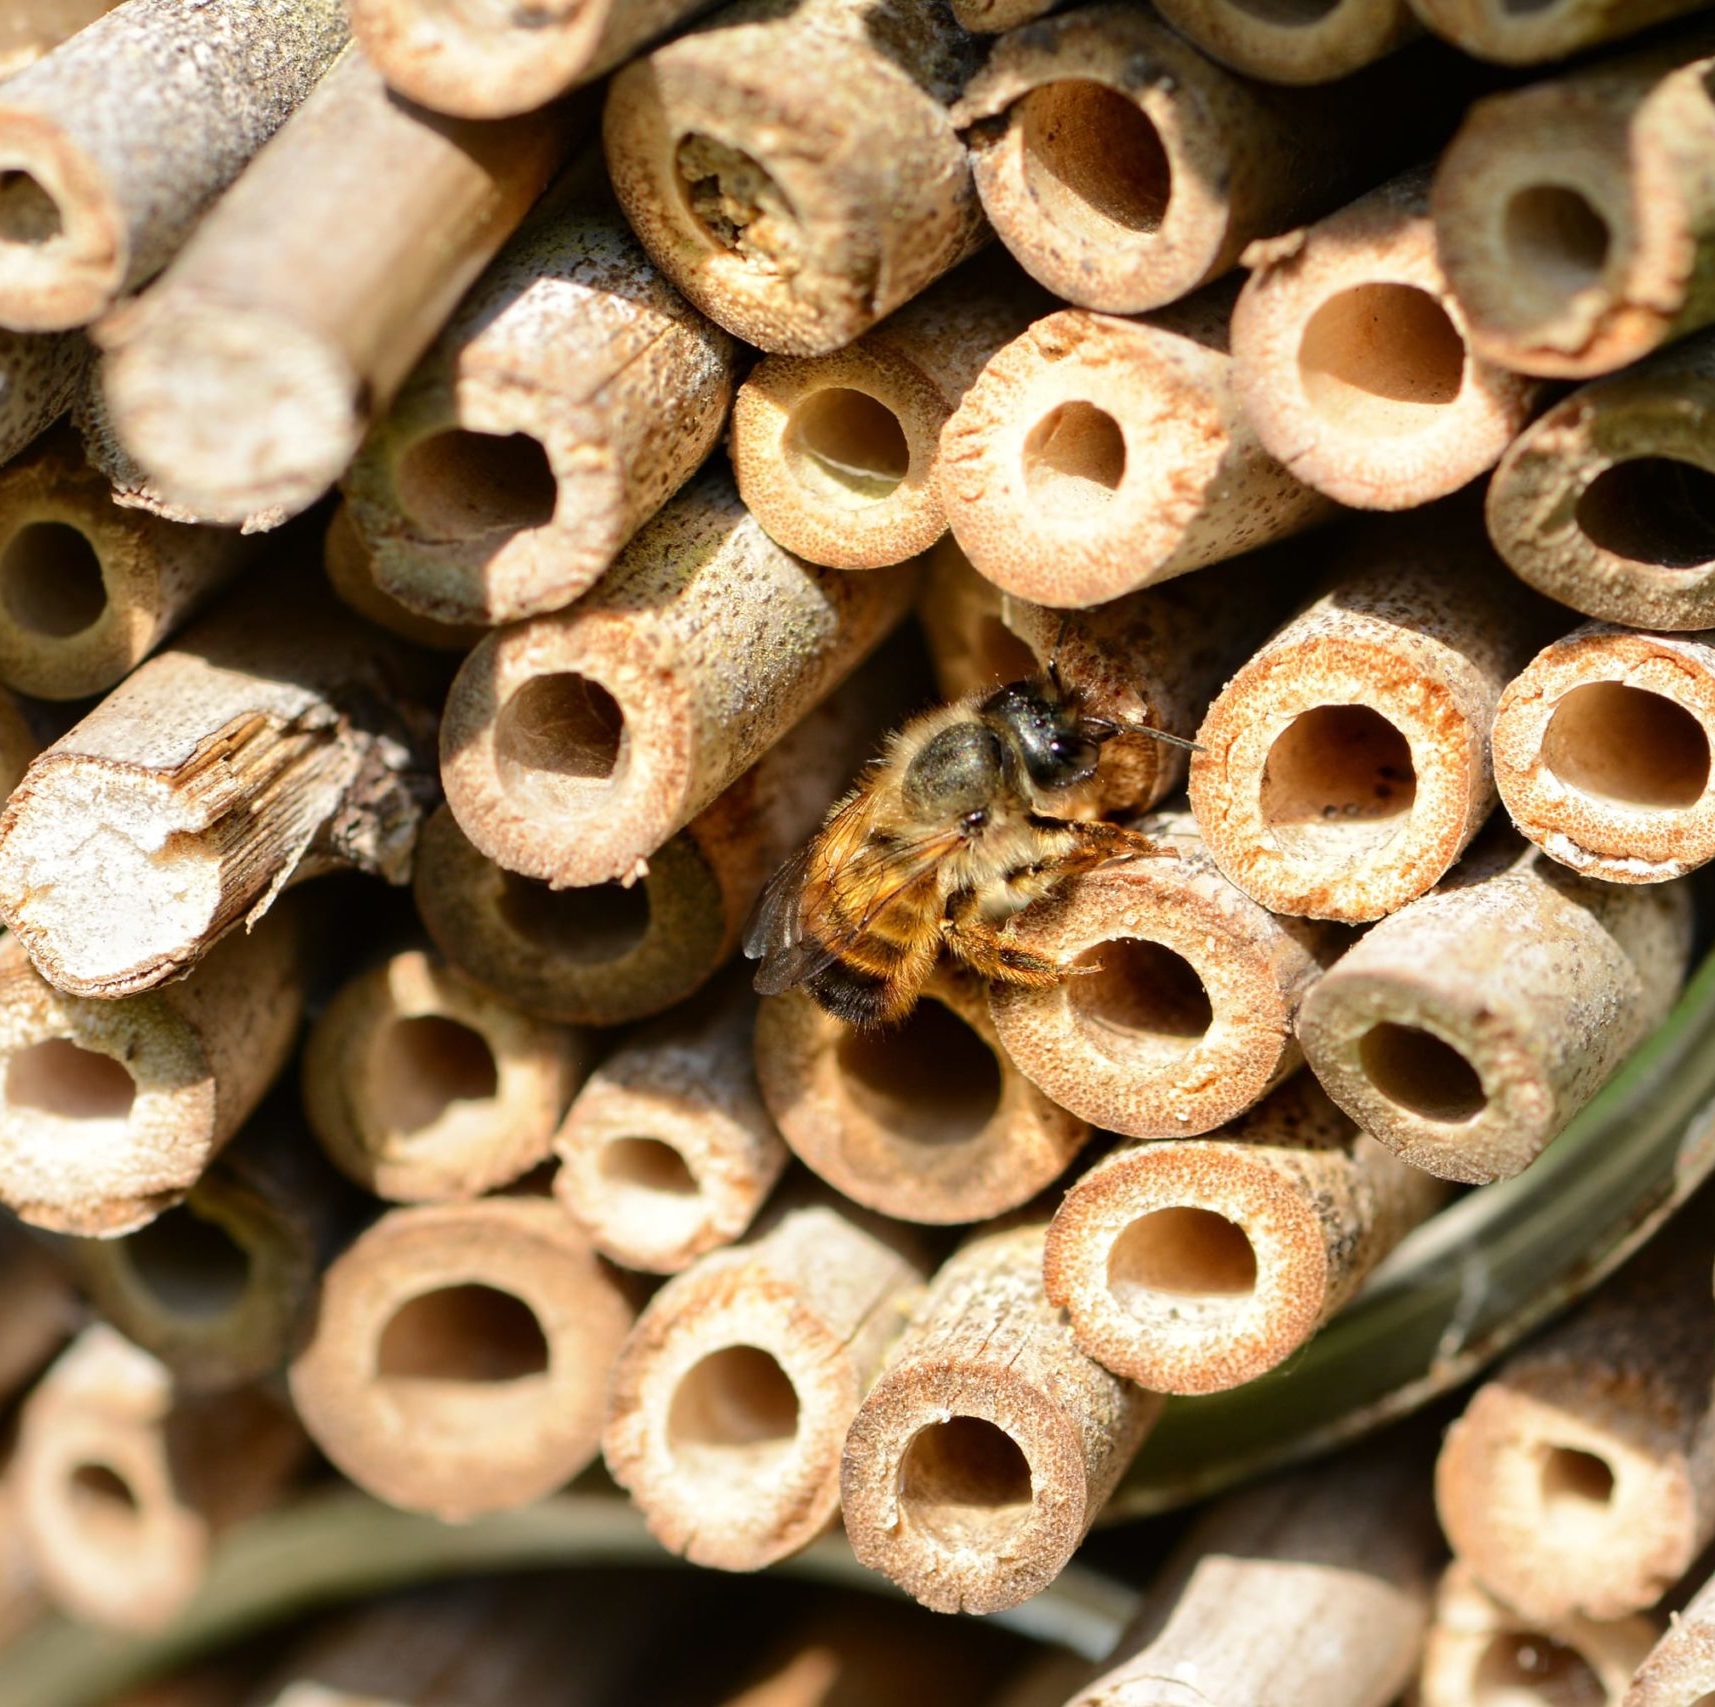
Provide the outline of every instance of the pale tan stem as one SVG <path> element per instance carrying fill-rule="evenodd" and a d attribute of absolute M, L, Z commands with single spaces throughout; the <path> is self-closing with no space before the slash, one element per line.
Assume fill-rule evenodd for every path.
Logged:
<path fill-rule="evenodd" d="M 887 1031 L 859 1032 L 829 1015 L 800 991 L 766 999 L 759 1009 L 755 1038 L 757 1078 L 765 1101 L 786 1141 L 813 1172 L 863 1207 L 915 1223 L 954 1224 L 985 1219 L 1020 1207 L 1060 1175 L 1091 1136 L 1086 1121 L 1051 1102 L 1009 1059 L 996 1034 L 980 985 L 943 971 L 904 1023 Z"/>
<path fill-rule="evenodd" d="M 87 340 L 79 334 L 42 335 L 0 331 L 0 462 L 8 462 L 67 411 L 83 382 L 91 354 Z"/>
<path fill-rule="evenodd" d="M 988 254 L 968 262 L 848 347 L 816 357 L 772 356 L 757 364 L 739 391 L 731 425 L 730 449 L 740 496 L 773 540 L 810 561 L 846 569 L 869 569 L 902 562 L 933 545 L 947 530 L 937 479 L 942 428 L 988 359 L 1051 303 L 998 255 Z"/>
<path fill-rule="evenodd" d="M 1638 1667 L 1618 1707 L 1704 1707 L 1715 1690 L 1715 1576 L 1705 1580 Z"/>
<path fill-rule="evenodd" d="M 604 1254 L 631 1268 L 674 1274 L 705 1253 L 739 1238 L 755 1217 L 787 1164 L 788 1150 L 760 1097 L 751 1057 L 756 1002 L 729 981 L 716 985 L 696 1007 L 677 1011 L 626 1041 L 599 1065 L 578 1094 L 553 1142 L 560 1165 L 554 1179 L 555 1194 Z"/>
<path fill-rule="evenodd" d="M 0 16 L 0 81 L 21 71 L 111 9 L 118 0 L 10 0 L 4 14 Z"/>
<path fill-rule="evenodd" d="M 18 1394 L 78 1326 L 82 1313 L 69 1278 L 46 1244 L 35 1240 L 10 1218 L 0 1220 L 0 1297 L 6 1301 L 0 1320 L 0 1404 Z"/>
<path fill-rule="evenodd" d="M 599 586 L 570 609 L 502 629 L 475 650 L 452 685 L 441 726 L 442 781 L 459 826 L 481 851 L 508 869 L 560 888 L 639 878 L 657 849 L 703 810 L 853 669 L 901 618 L 915 587 L 909 568 L 855 577 L 806 565 L 772 543 L 740 504 L 724 471 L 702 473 L 637 535 Z"/>
<path fill-rule="evenodd" d="M 1416 1700 L 1424 1707 L 1601 1707 L 1629 1707 L 1628 1680 L 1661 1631 L 1660 1618 L 1642 1615 L 1600 1622 L 1575 1615 L 1546 1621 L 1519 1614 L 1489 1596 L 1457 1562 L 1443 1574 L 1425 1647 Z M 1673 1698 L 1676 1707 L 1697 1707 L 1689 1698 Z"/>
<path fill-rule="evenodd" d="M 1052 10 L 1059 0 L 950 0 L 953 15 L 963 29 L 982 34 L 996 34 L 1026 24 Z"/>
<path fill-rule="evenodd" d="M 1144 819 L 1139 827 L 1162 847 L 1162 855 L 1116 863 L 1068 882 L 1055 896 L 1018 917 L 1008 939 L 1067 968 L 1063 981 L 1045 990 L 994 987 L 988 1004 L 1000 1042 L 1017 1068 L 1058 1103 L 1101 1127 L 1135 1137 L 1178 1138 L 1213 1130 L 1247 1110 L 1302 1062 L 1292 1029 L 1300 1005 L 1340 946 L 1337 934 L 1326 926 L 1274 916 L 1222 877 L 1183 810 Z"/>
<path fill-rule="evenodd" d="M 602 1446 L 609 1470 L 641 1507 L 657 1540 L 695 1563 L 730 1570 L 754 1570 L 800 1550 L 831 1524 L 839 1507 L 841 1449 L 854 1414 L 904 1321 L 901 1300 L 924 1279 L 925 1266 L 900 1231 L 883 1228 L 857 1212 L 816 1196 L 771 1218 L 767 1229 L 741 1246 L 710 1253 L 664 1287 L 642 1314 L 615 1367 Z"/>
<path fill-rule="evenodd" d="M 1143 320 L 1069 309 L 1049 315 L 994 355 L 943 431 L 940 491 L 952 532 L 978 571 L 1010 593 L 1052 606 L 1089 606 L 1243 553 L 1331 516 L 1332 504 L 1294 477 L 1267 453 L 1239 406 L 1226 336 L 1233 287 L 1225 284 Z"/>
<path fill-rule="evenodd" d="M 559 107 L 489 126 L 436 117 L 390 95 L 377 72 L 352 48 L 198 230 L 153 290 L 102 322 L 106 398 L 117 437 L 171 500 L 217 521 L 237 522 L 260 510 L 298 514 L 337 479 L 358 449 L 371 417 L 386 407 L 456 304 L 520 221 L 562 161 L 581 123 L 578 109 Z"/>
<path fill-rule="evenodd" d="M 1262 904 L 1276 911 L 1355 923 L 1381 917 L 1426 891 L 1450 869 L 1492 811 L 1496 798 L 1487 742 L 1500 692 L 1544 638 L 1552 617 L 1504 575 L 1474 530 L 1447 516 L 1375 528 L 1338 561 L 1330 589 L 1285 624 L 1236 674 L 1209 709 L 1190 768 L 1190 803 L 1221 871 Z"/>
<path fill-rule="evenodd" d="M 303 1004 L 302 920 L 289 908 L 252 931 L 232 937 L 183 980 L 122 1003 L 61 994 L 30 966 L 15 935 L 0 941 L 0 1198 L 33 1225 L 90 1238 L 133 1232 L 185 1198 L 211 1160 L 248 1117 L 290 1054 Z"/>
<path fill-rule="evenodd" d="M 1161 1400 L 1111 1375 L 1078 1349 L 1063 1314 L 1049 1305 L 1042 1288 L 1043 1225 L 1034 1222 L 974 1237 L 938 1271 L 852 1424 L 845 1446 L 842 1493 L 847 1534 L 859 1559 L 935 1611 L 985 1613 L 1017 1605 L 1050 1584 L 1067 1563 L 1158 1414 Z"/>
<path fill-rule="evenodd" d="M 1540 4 L 1522 5 L 1515 0 L 1407 0 L 1420 22 L 1470 54 L 1509 64 L 1536 64 L 1565 58 L 1643 30 L 1652 25 L 1699 10 L 1703 0 L 1543 0 Z"/>
<path fill-rule="evenodd" d="M 1432 200 L 1439 256 L 1479 354 L 1505 367 L 1550 377 L 1586 378 L 1612 371 L 1715 319 L 1715 178 L 1706 165 L 1715 144 L 1715 102 L 1708 85 L 1715 68 L 1715 29 L 1705 23 L 1667 43 L 1571 75 L 1477 102 L 1437 167 Z M 1525 21 L 1545 15 L 1538 9 L 1519 15 Z M 1654 9 L 1630 5 L 1628 15 Z"/>
<path fill-rule="evenodd" d="M 1521 1173 L 1667 1013 L 1681 984 L 1689 953 L 1690 904 L 1683 883 L 1621 888 L 1578 877 L 1507 836 L 1482 847 L 1433 891 L 1377 924 L 1309 994 L 1299 1017 L 1298 1036 L 1310 1065 L 1329 1093 L 1364 1129 L 1415 1165 L 1444 1178 L 1479 1184 Z"/>
<path fill-rule="evenodd" d="M 313 1336 L 288 1369 L 292 1398 L 320 1450 L 359 1486 L 394 1505 L 458 1521 L 527 1504 L 559 1487 L 586 1466 L 597 1452 L 608 1371 L 631 1324 L 634 1311 L 618 1281 L 558 1205 L 537 1197 L 498 1197 L 386 1211 L 324 1274 Z"/>
<path fill-rule="evenodd" d="M 255 557 L 253 546 L 226 529 L 188 527 L 114 504 L 107 480 L 76 454 L 75 442 L 53 439 L 0 472 L 0 681 L 21 691 L 53 700 L 80 699 L 108 691 Z"/>
<path fill-rule="evenodd" d="M 1715 628 L 1715 332 L 1704 332 L 1674 344 L 1621 373 L 1595 381 L 1564 399 L 1522 434 L 1502 459 L 1490 483 L 1485 514 L 1492 540 L 1515 573 L 1544 593 L 1575 610 L 1616 623 L 1677 631 Z"/>
<path fill-rule="evenodd" d="M 707 23 L 623 70 L 611 84 L 604 122 L 607 162 L 622 209 L 659 267 L 710 318 L 766 352 L 821 355 L 850 342 L 972 252 L 986 232 L 963 146 L 946 111 L 979 51 L 944 8 L 904 0 L 755 0 L 714 13 Z"/>
<path fill-rule="evenodd" d="M 323 568 L 336 596 L 353 612 L 393 634 L 430 649 L 466 653 L 486 636 L 484 627 L 443 623 L 411 611 L 376 583 L 374 556 L 352 523 L 347 504 L 341 503 L 332 516 L 323 543 Z"/>
<path fill-rule="evenodd" d="M 444 622 L 495 624 L 559 609 L 593 586 L 629 538 L 698 467 L 715 443 L 732 399 L 736 359 L 734 341 L 687 304 L 657 272 L 606 197 L 575 174 L 503 249 L 411 376 L 389 414 L 374 428 L 344 482 L 351 520 L 371 548 L 381 589 L 415 611 Z"/>
<path fill-rule="evenodd" d="M 185 973 L 226 933 L 261 916 L 288 881 L 345 865 L 400 883 L 407 880 L 417 827 L 433 788 L 427 712 L 417 702 L 419 668 L 394 641 L 353 621 L 317 586 L 285 598 L 272 586 L 249 587 L 137 669 L 89 714 L 35 760 L 0 816 L 0 912 L 48 979 L 72 994 L 111 997 L 146 991 Z"/>
<path fill-rule="evenodd" d="M 1278 6 L 1253 0 L 1160 0 L 1158 10 L 1173 26 L 1214 59 L 1252 77 L 1281 84 L 1321 84 L 1341 79 L 1402 47 L 1419 31 L 1405 0 L 1287 0 Z"/>
<path fill-rule="evenodd" d="M 0 325 L 27 331 L 60 330 L 88 323 L 161 268 L 251 158 L 309 94 L 347 39 L 340 0 L 236 0 L 213 9 L 194 0 L 127 0 L 0 88 Z"/>
<path fill-rule="evenodd" d="M 1715 1305 L 1711 1298 L 1710 1241 L 1687 1228 L 1659 1239 L 1572 1317 L 1514 1354 L 1481 1386 L 1447 1434 L 1437 1463 L 1436 1490 L 1442 1525 L 1457 1556 L 1485 1588 L 1524 1616 L 1552 1622 L 1574 1616 L 1608 1620 L 1651 1607 L 1690 1568 L 1715 1532 Z"/>
<path fill-rule="evenodd" d="M 1124 1146 L 1108 1154 L 1070 1188 L 1050 1224 L 1043 1267 L 1049 1300 L 1067 1311 L 1079 1344 L 1106 1367 L 1156 1392 L 1187 1394 L 1217 1393 L 1254 1379 L 1284 1361 L 1349 1299 L 1383 1255 L 1445 1200 L 1447 1188 L 1365 1136 L 1331 1104 L 1308 1074 L 1299 1074 L 1249 1114 L 1209 1139 Z"/>
<path fill-rule="evenodd" d="M 1211 1507 L 1176 1549 L 1110 1661 L 1110 1669 L 1066 1707 L 1202 1707 L 1202 1703 L 1276 1703 L 1318 1707 L 1390 1707 L 1415 1670 L 1428 1619 L 1432 1576 L 1439 1550 L 1427 1496 L 1426 1468 L 1416 1450 L 1395 1439 L 1387 1449 L 1344 1454 L 1324 1466 L 1242 1490 Z"/>
<path fill-rule="evenodd" d="M 1304 231 L 1257 243 L 1244 256 L 1251 273 L 1234 309 L 1231 336 L 1238 394 L 1264 446 L 1300 479 L 1345 505 L 1372 510 L 1405 510 L 1457 491 L 1492 466 L 1529 418 L 1539 385 L 1483 359 L 1469 348 L 1469 330 L 1437 257 L 1436 233 L 1429 216 L 1429 170 L 1425 167 L 1400 176 Z"/>
<path fill-rule="evenodd" d="M 351 1180 L 378 1196 L 396 1202 L 433 1202 L 476 1198 L 519 1177 L 548 1158 L 555 1130 L 595 1056 L 588 1036 L 520 1013 L 435 955 L 409 949 L 348 980 L 323 1009 L 306 1043 L 302 1072 L 303 1111 L 329 1159 Z"/>
<path fill-rule="evenodd" d="M 274 1399 L 253 1387 L 198 1398 L 176 1391 L 164 1366 L 103 1324 L 89 1327 L 45 1375 L 23 1406 L 14 1475 L 32 1553 L 47 1592 L 74 1617 L 118 1629 L 148 1631 L 164 1626 L 196 1591 L 204 1577 L 211 1544 L 221 1530 L 273 1503 L 305 1457 L 304 1433 Z"/>

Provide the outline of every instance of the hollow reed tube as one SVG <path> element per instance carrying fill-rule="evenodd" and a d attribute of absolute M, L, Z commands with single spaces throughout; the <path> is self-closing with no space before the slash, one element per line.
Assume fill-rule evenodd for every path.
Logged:
<path fill-rule="evenodd" d="M 1281 7 L 1258 6 L 1250 0 L 1160 0 L 1159 13 L 1207 55 L 1237 71 L 1273 84 L 1320 84 L 1338 80 L 1391 53 L 1411 39 L 1419 28 L 1405 0 L 1293 0 Z"/>
<path fill-rule="evenodd" d="M 373 554 L 352 524 L 346 504 L 342 502 L 331 517 L 323 543 L 323 570 L 336 597 L 353 613 L 401 638 L 434 650 L 466 653 L 486 636 L 485 627 L 441 623 L 407 608 L 377 585 Z"/>
<path fill-rule="evenodd" d="M 91 347 L 80 334 L 43 335 L 0 330 L 0 462 L 8 462 L 65 413 L 83 382 Z"/>
<path fill-rule="evenodd" d="M 1644 1661 L 1639 1665 L 1621 1702 L 1621 1707 L 1698 1707 L 1715 1689 L 1715 1578 L 1706 1579 L 1656 1642 Z"/>
<path fill-rule="evenodd" d="M 8 77 L 30 65 L 113 7 L 118 0 L 13 0 L 0 23 L 0 80 Z"/>
<path fill-rule="evenodd" d="M 1527 65 L 1563 59 L 1699 9 L 1697 0 L 1547 0 L 1523 7 L 1510 0 L 1407 0 L 1419 21 L 1469 54 L 1502 63 Z"/>

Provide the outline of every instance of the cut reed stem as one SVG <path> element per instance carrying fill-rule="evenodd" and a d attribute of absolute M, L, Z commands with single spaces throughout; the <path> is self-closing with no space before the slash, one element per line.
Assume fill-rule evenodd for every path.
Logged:
<path fill-rule="evenodd" d="M 1252 77 L 1284 84 L 1318 84 L 1336 81 L 1389 54 L 1410 40 L 1419 28 L 1405 0 L 1288 0 L 1283 4 L 1268 4 L 1253 0 L 1160 0 L 1160 14 L 1210 57 Z"/>

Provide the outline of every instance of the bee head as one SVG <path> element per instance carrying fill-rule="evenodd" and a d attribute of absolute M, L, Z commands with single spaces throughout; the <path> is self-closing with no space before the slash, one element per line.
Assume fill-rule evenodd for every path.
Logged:
<path fill-rule="evenodd" d="M 1048 792 L 1086 782 L 1096 772 L 1101 745 L 1119 732 L 1119 726 L 1109 720 L 1081 715 L 1075 698 L 1053 677 L 1011 683 L 993 692 L 977 706 L 979 716 L 1012 744 L 1033 786 Z"/>

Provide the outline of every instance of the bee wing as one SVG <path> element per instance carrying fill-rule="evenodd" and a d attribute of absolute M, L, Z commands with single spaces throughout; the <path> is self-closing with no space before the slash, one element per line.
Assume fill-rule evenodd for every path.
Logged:
<path fill-rule="evenodd" d="M 761 962 L 753 985 L 760 994 L 779 994 L 810 977 L 837 958 L 837 951 L 815 937 L 805 937 L 802 911 L 804 886 L 815 843 L 807 843 L 777 869 L 757 899 L 746 925 L 742 948 L 747 957 Z"/>

